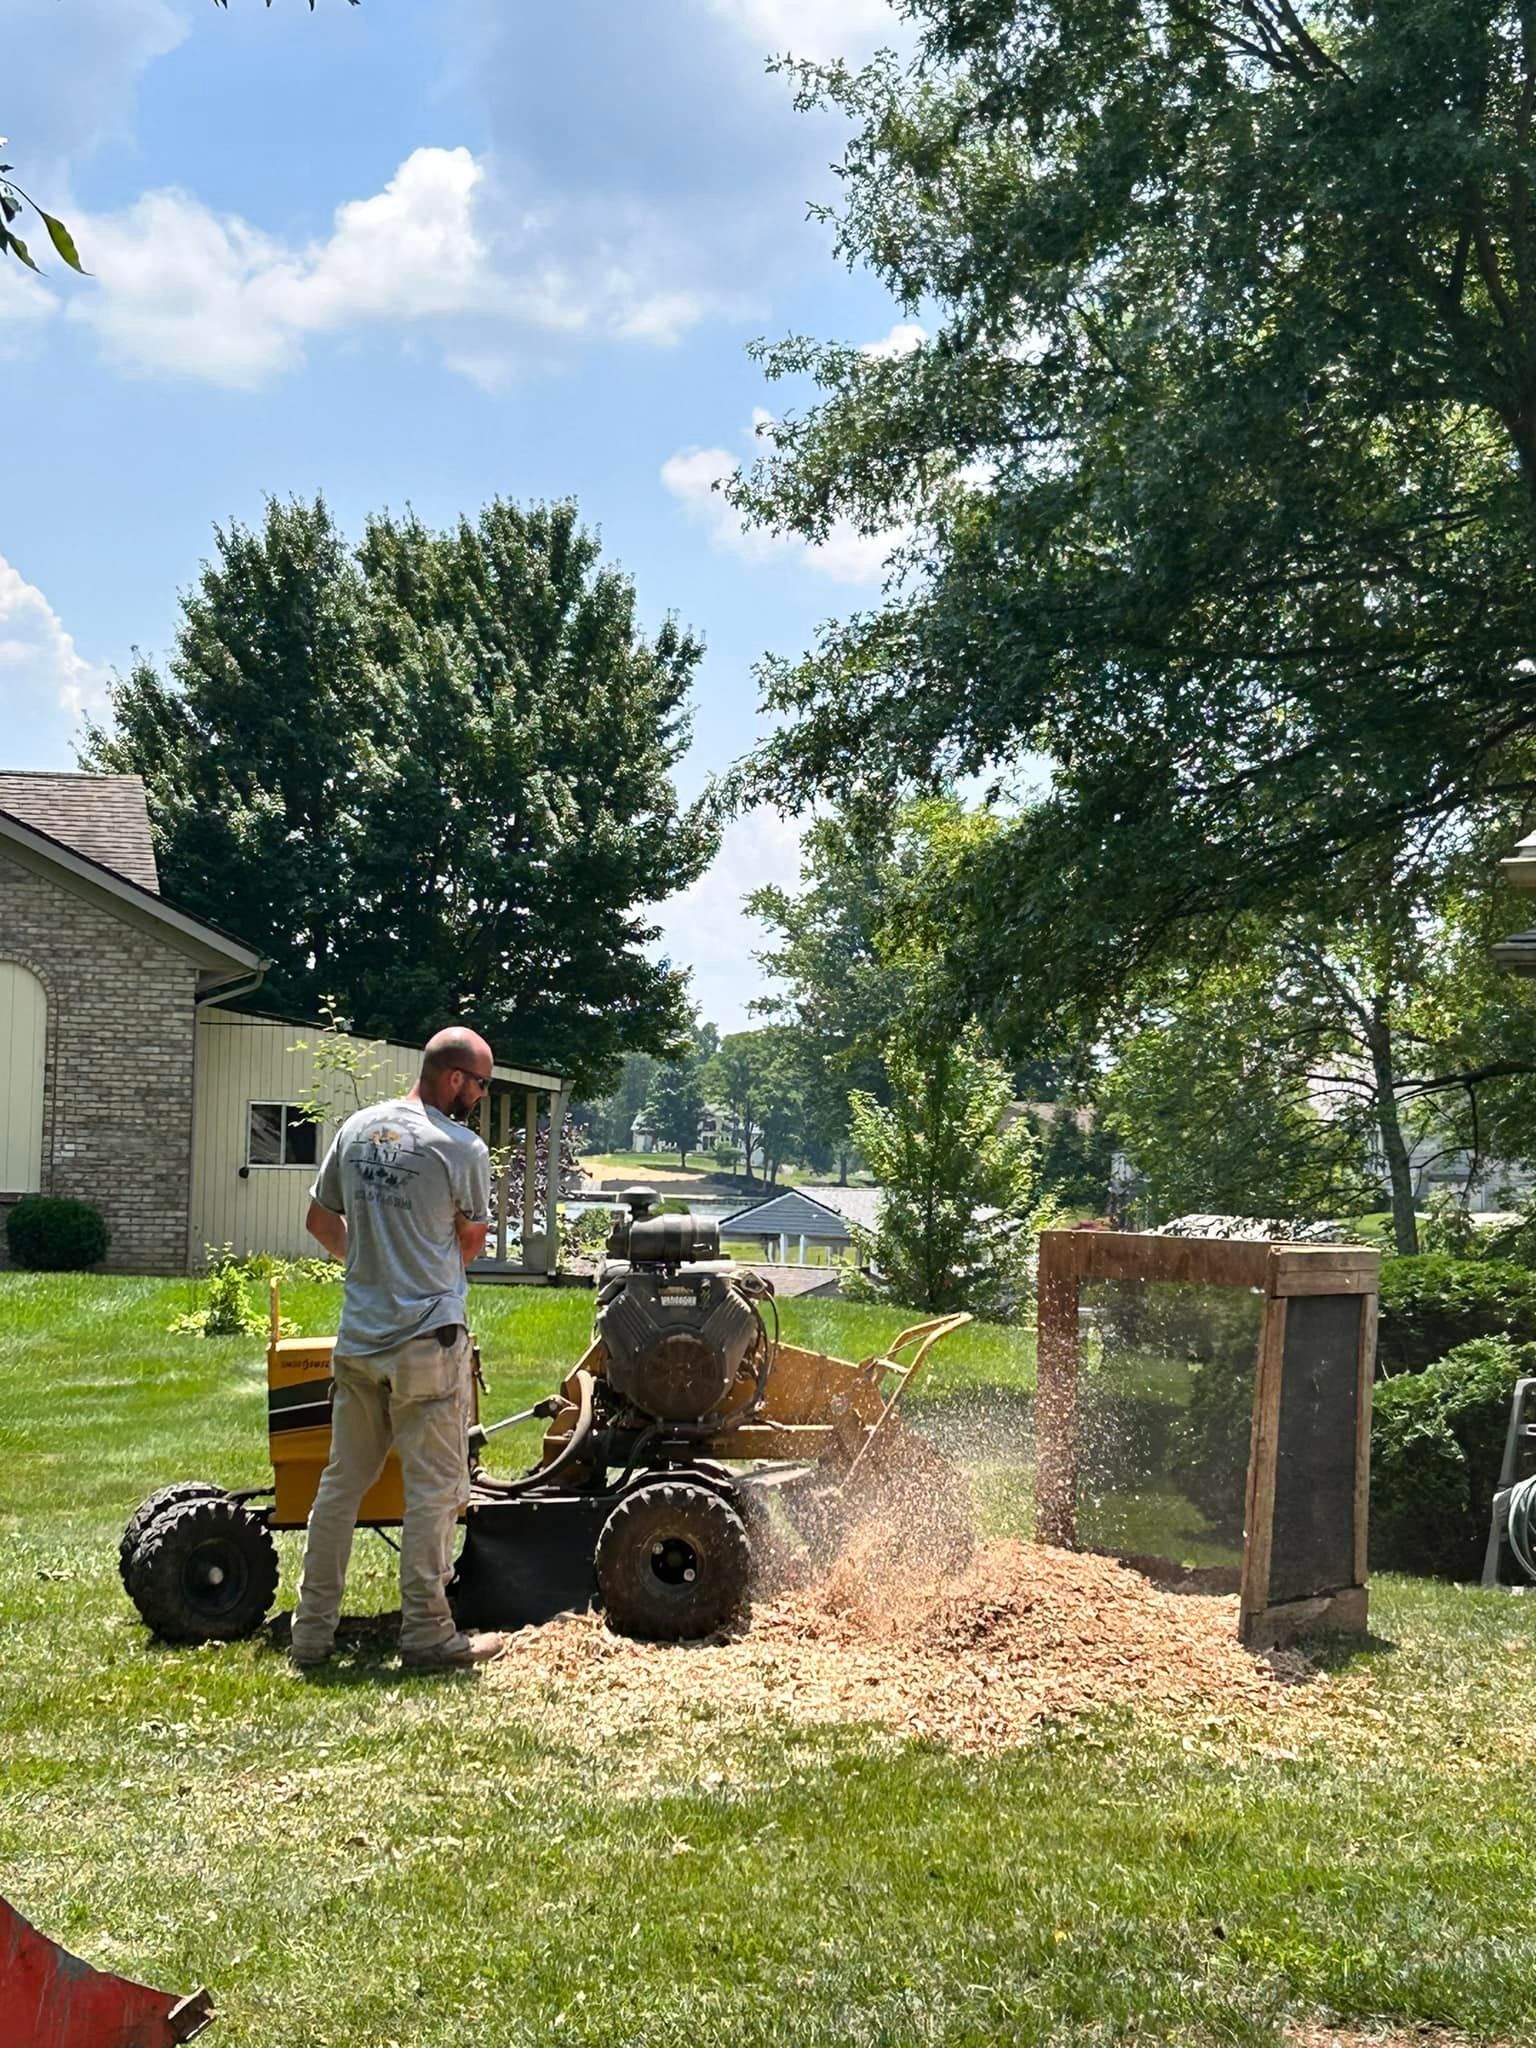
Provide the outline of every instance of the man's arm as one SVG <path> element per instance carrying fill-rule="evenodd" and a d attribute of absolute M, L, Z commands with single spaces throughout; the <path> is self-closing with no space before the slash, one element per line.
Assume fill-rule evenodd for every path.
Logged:
<path fill-rule="evenodd" d="M 466 1268 L 481 1255 L 487 1239 L 489 1228 L 489 1222 L 472 1222 L 459 1213 L 455 1218 L 455 1226 L 461 1258 Z"/>
<path fill-rule="evenodd" d="M 327 1208 L 318 1201 L 311 1198 L 304 1227 L 334 1259 L 344 1262 L 347 1250 L 348 1228 L 345 1217 Z"/>

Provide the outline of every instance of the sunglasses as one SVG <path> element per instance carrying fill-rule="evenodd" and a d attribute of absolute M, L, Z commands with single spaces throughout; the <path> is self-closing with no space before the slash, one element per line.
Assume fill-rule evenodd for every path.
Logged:
<path fill-rule="evenodd" d="M 474 1081 L 481 1091 L 485 1092 L 490 1086 L 493 1077 L 483 1077 L 472 1070 L 459 1068 L 454 1070 L 465 1078 Z"/>

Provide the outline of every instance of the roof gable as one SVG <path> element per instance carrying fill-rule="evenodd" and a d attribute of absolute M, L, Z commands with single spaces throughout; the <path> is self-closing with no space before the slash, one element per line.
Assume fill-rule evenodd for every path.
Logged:
<path fill-rule="evenodd" d="M 143 782 L 139 776 L 0 770 L 0 811 L 153 894 L 160 892 Z"/>
<path fill-rule="evenodd" d="M 134 923 L 152 931 L 194 959 L 199 964 L 201 988 L 228 988 L 234 969 L 254 987 L 270 962 L 243 942 L 207 922 L 176 909 L 158 895 L 0 808 L 0 851 L 20 865 L 55 879 L 68 878 L 68 883 Z"/>
<path fill-rule="evenodd" d="M 739 1229 L 747 1235 L 767 1234 L 801 1235 L 847 1239 L 849 1232 L 844 1218 L 828 1206 L 795 1189 L 790 1189 L 720 1220 L 721 1232 Z"/>

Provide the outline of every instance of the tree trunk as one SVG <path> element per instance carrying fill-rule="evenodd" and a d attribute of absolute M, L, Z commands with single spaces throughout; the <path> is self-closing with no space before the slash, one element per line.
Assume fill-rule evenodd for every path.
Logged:
<path fill-rule="evenodd" d="M 1395 1248 L 1399 1254 L 1414 1255 L 1420 1250 L 1409 1148 L 1402 1131 L 1395 1091 L 1395 1070 L 1391 1032 L 1384 1016 L 1384 1005 L 1379 998 L 1373 1004 L 1368 1036 L 1371 1051 L 1376 1098 L 1375 1113 L 1388 1173 Z"/>
<path fill-rule="evenodd" d="M 847 1152 L 840 1151 L 838 1155 L 839 1163 L 839 1174 L 838 1185 L 844 1187 L 848 1185 L 849 1160 L 850 1156 Z"/>

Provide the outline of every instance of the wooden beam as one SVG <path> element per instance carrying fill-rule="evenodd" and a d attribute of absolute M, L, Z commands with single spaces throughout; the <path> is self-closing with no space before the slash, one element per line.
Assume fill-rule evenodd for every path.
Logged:
<path fill-rule="evenodd" d="M 1381 1253 L 1368 1247 L 1276 1245 L 1268 1285 L 1276 1295 L 1375 1294 L 1379 1285 Z"/>
<path fill-rule="evenodd" d="M 1245 1491 L 1244 1539 L 1240 1596 L 1240 1626 L 1246 1642 L 1249 1622 L 1267 1608 L 1272 1544 L 1287 1305 L 1286 1298 L 1269 1295 L 1265 1303 L 1258 1350 L 1250 1434 L 1250 1451 Z"/>
<path fill-rule="evenodd" d="M 1081 1280 L 1130 1280 L 1204 1286 L 1263 1287 L 1268 1279 L 1270 1246 L 1265 1241 L 1180 1238 L 1149 1234 L 1085 1230 L 1042 1232 L 1041 1257 L 1044 1263 L 1048 1246 L 1057 1270 Z"/>
<path fill-rule="evenodd" d="M 1373 1291 L 1361 1306 L 1356 1455 L 1355 1517 L 1355 1580 L 1364 1589 L 1368 1580 L 1369 1495 L 1372 1405 L 1379 1302 Z"/>
<path fill-rule="evenodd" d="M 565 1100 L 564 1091 L 554 1091 L 549 1098 L 549 1133 L 547 1169 L 543 1271 L 549 1276 L 559 1271 L 559 1226 L 558 1203 L 561 1173 L 561 1139 Z"/>
<path fill-rule="evenodd" d="M 1037 1297 L 1037 1383 L 1035 1405 L 1035 1533 L 1037 1540 L 1071 1548 L 1075 1543 L 1077 1431 L 1079 1275 L 1073 1242 L 1098 1233 L 1047 1232 L 1040 1239 Z"/>
<path fill-rule="evenodd" d="M 1244 1610 L 1240 1624 L 1241 1639 L 1246 1649 L 1257 1652 L 1293 1641 L 1297 1636 L 1323 1630 L 1364 1633 L 1368 1624 L 1368 1592 L 1362 1585 L 1272 1605 L 1252 1614 Z"/>
<path fill-rule="evenodd" d="M 522 1197 L 521 1247 L 520 1264 L 524 1271 L 536 1271 L 535 1228 L 538 1098 L 534 1091 L 528 1090 L 525 1097 L 524 1136 L 524 1165 Z"/>
<path fill-rule="evenodd" d="M 510 1090 L 494 1091 L 499 1110 L 493 1118 L 493 1129 L 499 1127 L 496 1141 L 502 1149 L 502 1160 L 497 1176 L 495 1255 L 498 1263 L 505 1264 L 508 1256 L 508 1203 L 510 1183 L 510 1157 L 512 1121 Z"/>

